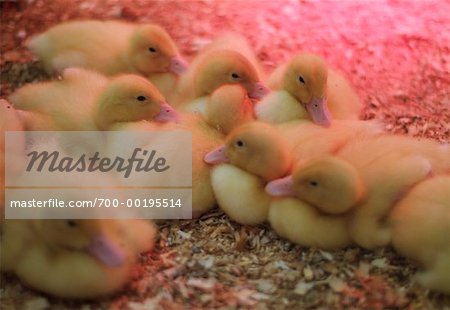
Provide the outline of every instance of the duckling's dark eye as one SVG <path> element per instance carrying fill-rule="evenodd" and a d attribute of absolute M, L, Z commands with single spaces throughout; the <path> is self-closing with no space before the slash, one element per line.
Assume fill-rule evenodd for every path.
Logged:
<path fill-rule="evenodd" d="M 231 77 L 236 80 L 239 79 L 240 79 L 240 77 L 237 73 L 233 73 L 232 72 Z"/>
<path fill-rule="evenodd" d="M 305 84 L 306 83 L 303 77 L 302 76 L 298 76 L 300 77 L 298 78 L 301 83 Z"/>
<path fill-rule="evenodd" d="M 154 47 L 150 47 L 149 49 L 148 47 L 149 52 L 154 53 L 158 52 L 157 51 Z"/>
<path fill-rule="evenodd" d="M 135 98 L 139 101 L 144 101 L 148 99 L 144 96 L 141 95 Z"/>
<path fill-rule="evenodd" d="M 242 147 L 246 144 L 241 140 L 237 140 L 235 143 L 237 147 Z"/>
<path fill-rule="evenodd" d="M 312 187 L 317 187 L 318 186 L 318 182 L 316 181 L 309 181 L 309 185 L 314 186 Z"/>
<path fill-rule="evenodd" d="M 73 220 L 67 220 L 67 222 L 66 222 L 68 226 L 73 228 L 77 226 L 77 223 Z"/>

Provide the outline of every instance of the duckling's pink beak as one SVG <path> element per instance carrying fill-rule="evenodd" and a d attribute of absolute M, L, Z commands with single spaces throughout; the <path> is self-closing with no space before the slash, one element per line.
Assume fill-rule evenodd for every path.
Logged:
<path fill-rule="evenodd" d="M 173 57 L 172 56 L 171 61 L 169 67 L 169 71 L 175 74 L 179 75 L 185 72 L 188 66 L 188 63 L 179 55 L 177 55 Z"/>
<path fill-rule="evenodd" d="M 177 111 L 171 106 L 167 103 L 162 101 L 161 106 L 160 113 L 155 116 L 153 120 L 160 122 L 177 122 L 179 119 L 179 115 Z"/>
<path fill-rule="evenodd" d="M 310 115 L 314 123 L 325 127 L 329 127 L 331 124 L 331 114 L 329 111 L 325 98 L 321 98 L 315 97 L 307 104 L 306 105 L 306 109 Z"/>
<path fill-rule="evenodd" d="M 211 164 L 228 163 L 230 159 L 226 156 L 225 152 L 226 146 L 222 145 L 210 152 L 205 155 L 204 160 L 206 163 Z"/>
<path fill-rule="evenodd" d="M 272 196 L 295 196 L 295 193 L 293 187 L 293 182 L 292 175 L 289 175 L 289 176 L 282 178 L 274 180 L 268 183 L 265 188 L 266 193 L 267 193 Z"/>
<path fill-rule="evenodd" d="M 260 99 L 262 98 L 270 92 L 270 89 L 260 82 L 256 82 L 258 83 L 253 84 L 253 88 L 248 94 L 249 97 L 253 99 Z"/>
<path fill-rule="evenodd" d="M 87 249 L 89 253 L 99 260 L 101 262 L 107 266 L 113 267 L 121 265 L 124 261 L 124 254 L 122 250 L 115 244 L 104 235 L 99 235 L 94 237 L 89 245 Z"/>

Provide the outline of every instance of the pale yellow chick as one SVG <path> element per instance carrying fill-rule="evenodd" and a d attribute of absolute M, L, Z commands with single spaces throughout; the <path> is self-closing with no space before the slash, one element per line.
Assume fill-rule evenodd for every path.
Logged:
<path fill-rule="evenodd" d="M 400 201 L 394 208 L 389 218 L 392 228 L 392 245 L 400 254 L 417 261 L 425 267 L 425 271 L 419 273 L 417 279 L 421 285 L 432 290 L 440 291 L 446 294 L 450 294 L 450 175 L 442 175 L 433 177 L 419 184 L 410 191 L 405 198 Z"/>
<path fill-rule="evenodd" d="M 137 231 L 132 227 L 126 225 L 135 223 L 123 223 L 113 220 L 7 220 L 1 246 L 2 270 L 14 272 L 24 284 L 38 290 L 58 297 L 69 298 L 91 298 L 111 294 L 121 289 L 133 277 L 133 268 L 136 262 L 138 253 L 142 250 L 149 250 L 154 246 L 155 230 L 148 221 L 142 231 Z M 145 238 L 146 244 L 141 243 Z"/>
<path fill-rule="evenodd" d="M 352 243 L 348 229 L 348 218 L 345 213 L 354 205 L 355 201 L 364 197 L 365 190 L 355 169 L 345 162 L 330 156 L 325 156 L 320 159 L 314 160 L 295 168 L 292 175 L 269 182 L 266 187 L 266 192 L 272 196 L 281 198 L 274 200 L 270 206 L 269 221 L 273 229 L 281 236 L 297 244 L 317 247 L 325 249 L 333 249 L 342 248 Z"/>
<path fill-rule="evenodd" d="M 154 86 L 143 77 L 129 74 L 108 78 L 96 72 L 78 68 L 64 69 L 62 80 L 30 84 L 19 89 L 10 96 L 11 101 L 16 109 L 23 110 L 22 117 L 27 130 L 79 131 L 88 130 L 92 131 L 99 130 L 107 130 L 111 125 L 124 122 L 131 122 L 144 120 L 169 121 L 176 119 L 176 113 L 166 102 L 164 98 Z"/>
<path fill-rule="evenodd" d="M 338 156 L 349 162 L 358 170 L 366 185 L 367 191 L 367 196 L 352 213 L 349 229 L 353 239 L 357 244 L 369 249 L 385 246 L 390 243 L 390 227 L 383 221 L 393 206 L 411 187 L 427 178 L 432 173 L 440 174 L 450 171 L 450 146 L 440 144 L 430 139 L 420 139 L 403 136 L 391 135 L 384 135 L 363 141 L 354 141 L 339 152 Z"/>
<path fill-rule="evenodd" d="M 333 119 L 358 119 L 362 106 L 360 100 L 355 92 L 343 76 L 328 67 L 324 60 L 315 54 L 301 53 L 294 56 L 290 61 L 276 69 L 268 79 L 268 86 L 274 91 L 256 105 L 255 110 L 258 119 L 269 122 L 278 123 L 307 118 L 322 126 L 329 126 Z"/>
<path fill-rule="evenodd" d="M 43 63 L 48 72 L 61 72 L 68 67 L 82 67 L 98 71 L 106 75 L 115 75 L 121 73 L 134 73 L 147 76 L 157 73 L 163 73 L 170 72 L 178 75 L 185 71 L 187 64 L 181 57 L 175 44 L 167 32 L 159 26 L 152 24 L 136 24 L 114 21 L 83 20 L 85 21 L 70 21 L 54 26 L 43 33 L 32 38 L 27 42 L 27 46 Z"/>

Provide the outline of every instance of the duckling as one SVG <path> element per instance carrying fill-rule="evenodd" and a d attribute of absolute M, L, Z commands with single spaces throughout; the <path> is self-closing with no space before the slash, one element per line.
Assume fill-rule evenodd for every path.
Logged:
<path fill-rule="evenodd" d="M 445 293 L 450 295 L 450 174 L 433 177 L 422 182 L 417 185 L 395 206 L 389 216 L 389 220 L 392 226 L 392 245 L 400 254 L 409 258 L 416 260 L 425 266 L 425 271 L 419 273 L 417 277 L 418 282 L 427 288 Z"/>
<path fill-rule="evenodd" d="M 291 164 L 287 143 L 274 126 L 260 122 L 249 122 L 235 129 L 227 136 L 225 144 L 206 154 L 204 159 L 206 163 L 212 164 L 229 163 L 214 167 L 211 173 L 211 181 L 219 207 L 231 218 L 239 223 L 253 225 L 266 221 L 271 199 L 264 191 L 264 186 L 267 181 L 288 174 Z"/>
<path fill-rule="evenodd" d="M 187 64 L 180 55 L 172 39 L 164 29 L 154 24 L 144 24 L 140 25 L 116 21 L 84 20 L 86 21 L 70 21 L 54 26 L 45 32 L 30 39 L 27 43 L 28 48 L 42 61 L 47 71 L 51 72 L 60 72 L 69 67 L 82 67 L 98 71 L 106 75 L 114 75 L 120 73 L 134 73 L 146 76 L 156 73 L 163 73 L 170 72 L 178 75 L 186 70 Z"/>
<path fill-rule="evenodd" d="M 332 118 L 358 120 L 362 105 L 357 95 L 343 76 L 328 67 L 324 60 L 317 55 L 301 53 L 296 55 L 287 63 L 276 69 L 268 79 L 268 86 L 275 91 L 257 104 L 255 110 L 257 118 L 268 122 L 279 123 L 297 119 L 303 119 L 308 115 L 313 122 L 323 126 L 330 126 Z"/>
<path fill-rule="evenodd" d="M 44 131 L 48 130 L 59 131 L 107 130 L 109 126 L 116 123 L 137 121 L 144 120 L 169 121 L 176 118 L 176 113 L 166 102 L 164 98 L 154 86 L 143 77 L 127 74 L 109 78 L 95 72 L 79 68 L 70 68 L 63 71 L 63 80 L 31 84 L 24 86 L 11 95 L 10 100 L 17 109 L 25 111 L 23 118 L 27 130 Z"/>
<path fill-rule="evenodd" d="M 402 136 L 384 135 L 365 141 L 355 141 L 342 150 L 339 155 L 344 158 L 357 168 L 366 183 L 368 195 L 364 201 L 353 211 L 349 227 L 353 240 L 362 246 L 370 249 L 387 245 L 390 241 L 390 227 L 383 220 L 394 204 L 403 195 L 413 186 L 427 178 L 431 173 L 440 174 L 450 171 L 450 146 L 440 144 L 429 139 L 418 139 Z"/>
<path fill-rule="evenodd" d="M 111 294 L 119 290 L 132 278 L 133 268 L 137 259 L 137 253 L 140 248 L 152 249 L 155 229 L 129 232 L 122 234 L 124 229 L 128 230 L 127 226 L 122 225 L 117 228 L 117 222 L 110 220 L 6 220 L 5 225 L 5 231 L 1 245 L 2 271 L 13 271 L 23 283 L 35 289 L 58 297 L 69 298 L 91 298 Z M 145 247 L 139 240 L 137 249 L 134 239 L 147 240 Z"/>
<path fill-rule="evenodd" d="M 328 154 L 317 159 L 313 159 L 295 168 L 292 174 L 286 177 L 274 180 L 268 183 L 265 189 L 271 196 L 279 196 L 296 197 L 316 208 L 322 212 L 327 214 L 334 215 L 344 214 L 353 208 L 357 202 L 362 200 L 366 194 L 366 190 L 364 182 L 359 174 L 350 163 Z"/>
<path fill-rule="evenodd" d="M 261 78 L 258 74 L 258 70 L 251 61 L 241 52 L 229 46 L 222 48 L 222 43 L 216 48 L 214 42 L 193 60 L 187 71 L 180 78 L 177 91 L 173 98 L 169 98 L 172 103 L 177 107 L 182 108 L 183 104 L 189 103 L 195 100 L 201 100 L 208 96 L 215 90 L 222 85 L 227 84 L 240 84 L 246 89 L 250 98 L 259 99 L 268 93 L 268 89 L 265 85 L 261 83 Z"/>

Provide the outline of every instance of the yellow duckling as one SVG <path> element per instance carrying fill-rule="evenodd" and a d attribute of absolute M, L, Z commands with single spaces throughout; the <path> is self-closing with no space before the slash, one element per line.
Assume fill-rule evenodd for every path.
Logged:
<path fill-rule="evenodd" d="M 317 159 L 313 159 L 295 168 L 292 175 L 269 182 L 266 187 L 266 191 L 273 196 L 289 196 L 296 197 L 316 208 L 322 212 L 332 215 L 344 214 L 350 210 L 355 206 L 356 202 L 360 201 L 365 197 L 366 189 L 360 175 L 351 164 L 336 157 L 330 156 L 323 156 Z"/>
<path fill-rule="evenodd" d="M 352 164 L 359 172 L 366 184 L 367 196 L 353 212 L 349 226 L 352 237 L 355 242 L 364 247 L 370 249 L 387 245 L 390 241 L 390 228 L 383 220 L 399 198 L 413 186 L 428 177 L 430 173 L 440 174 L 450 171 L 450 146 L 440 144 L 432 140 L 426 139 L 417 139 L 409 137 L 392 135 L 384 135 L 364 141 L 354 141 L 339 152 L 338 156 L 343 158 Z"/>
<path fill-rule="evenodd" d="M 425 271 L 418 274 L 417 278 L 420 284 L 427 288 L 445 293 L 450 294 L 450 175 L 442 175 L 433 177 L 419 184 L 410 191 L 405 198 L 400 201 L 394 208 L 389 217 L 392 228 L 392 242 L 393 246 L 400 254 L 412 259 L 416 260 L 425 266 Z"/>
<path fill-rule="evenodd" d="M 144 78 L 136 75 L 121 75 L 111 78 L 107 78 L 98 73 L 79 68 L 69 68 L 64 71 L 62 80 L 25 85 L 10 96 L 10 100 L 17 109 L 27 111 L 22 115 L 27 130 L 44 131 L 48 130 L 59 131 L 107 130 L 112 124 L 144 120 L 167 121 L 176 119 L 176 113 L 166 102 L 164 98 L 154 86 Z"/>
<path fill-rule="evenodd" d="M 120 73 L 135 73 L 147 76 L 157 73 L 163 73 L 170 72 L 178 75 L 185 71 L 187 64 L 181 57 L 173 41 L 167 32 L 159 26 L 151 24 L 140 25 L 116 21 L 84 20 L 86 21 L 70 21 L 54 26 L 45 32 L 30 39 L 27 43 L 28 47 L 43 63 L 48 72 L 61 72 L 68 67 L 81 67 L 95 70 L 107 75 L 114 75 Z"/>
<path fill-rule="evenodd" d="M 226 84 L 240 84 L 246 89 L 250 98 L 259 99 L 268 93 L 268 88 L 260 82 L 261 78 L 258 74 L 258 70 L 251 61 L 246 56 L 246 51 L 241 52 L 231 47 L 222 47 L 222 43 L 218 44 L 217 49 L 214 42 L 194 59 L 185 74 L 180 77 L 178 89 L 173 98 L 169 98 L 174 105 L 188 111 L 196 111 L 196 102 L 200 103 L 219 87 Z M 189 107 L 182 107 L 183 105 L 189 103 Z M 223 42 L 220 38 L 219 42 Z"/>
<path fill-rule="evenodd" d="M 21 280 L 25 284 L 38 290 L 58 297 L 69 298 L 91 298 L 111 294 L 121 289 L 132 277 L 133 266 L 136 262 L 138 252 L 143 249 L 147 250 L 152 249 L 155 231 L 147 221 L 147 228 L 138 232 L 123 223 L 119 225 L 115 220 L 7 220 L 1 246 L 2 271 L 13 271 Z M 145 245 L 141 243 L 143 239 L 147 240 Z M 133 231 L 124 233 L 128 228 Z"/>
<path fill-rule="evenodd" d="M 227 136 L 225 144 L 210 152 L 204 158 L 205 162 L 210 164 L 229 163 L 217 166 L 212 170 L 211 180 L 215 195 L 220 208 L 238 223 L 254 225 L 266 221 L 271 199 L 264 191 L 264 186 L 267 181 L 286 175 L 291 167 L 291 159 L 286 141 L 274 126 L 260 122 L 251 122 L 238 127 Z"/>
<path fill-rule="evenodd" d="M 298 119 L 308 118 L 320 125 L 329 126 L 332 119 L 358 119 L 362 105 L 357 95 L 343 76 L 333 70 L 329 69 L 323 59 L 316 55 L 304 53 L 296 55 L 287 63 L 276 69 L 269 78 L 268 85 L 274 91 L 256 105 L 255 110 L 257 118 L 264 121 L 275 123 L 280 123 Z"/>
<path fill-rule="evenodd" d="M 284 197 L 271 202 L 268 219 L 273 229 L 281 236 L 299 245 L 318 247 L 324 249 L 338 249 L 352 244 L 348 228 L 348 218 L 345 213 L 352 207 L 356 200 L 361 199 L 365 193 L 358 175 L 355 170 L 347 163 L 330 156 L 326 156 L 320 159 L 313 160 L 296 168 L 292 175 L 269 182 L 266 187 L 266 192 L 274 197 Z"/>

